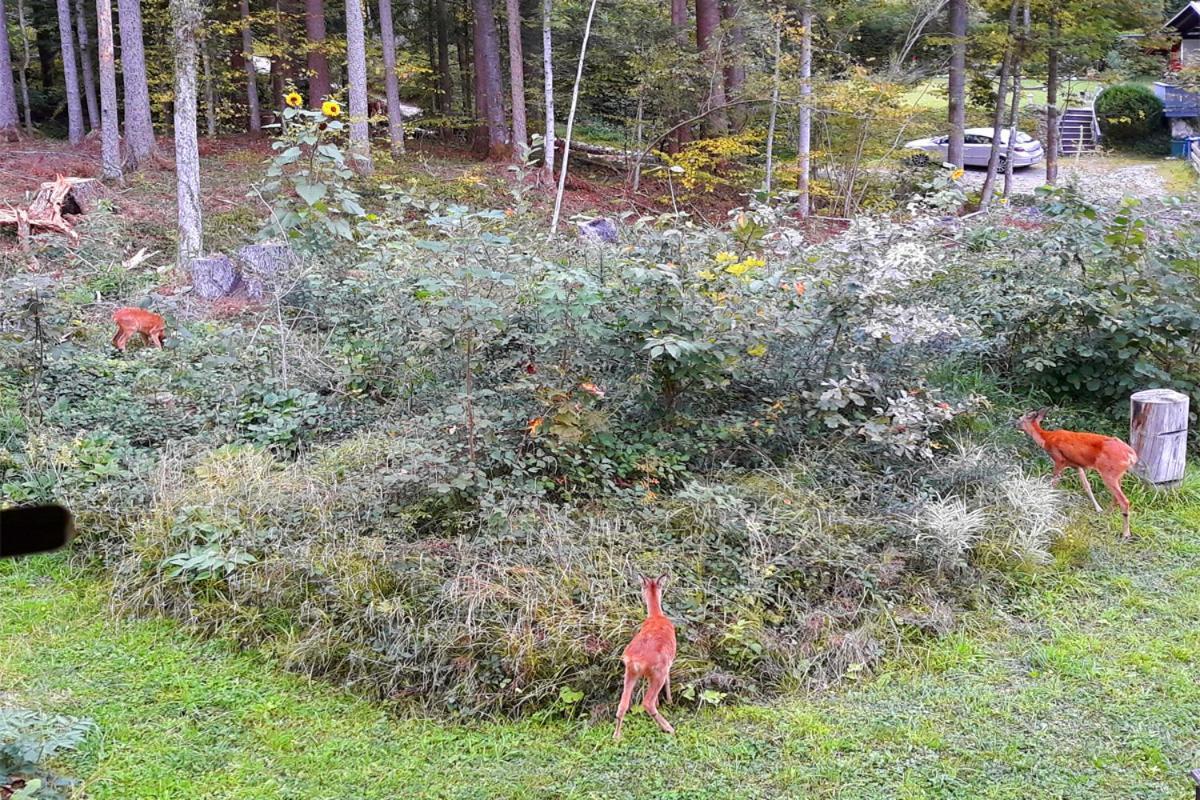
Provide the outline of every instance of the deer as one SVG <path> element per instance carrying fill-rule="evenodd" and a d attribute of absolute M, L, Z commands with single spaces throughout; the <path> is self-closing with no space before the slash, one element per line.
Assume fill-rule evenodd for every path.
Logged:
<path fill-rule="evenodd" d="M 1124 519 L 1123 539 L 1131 539 L 1130 520 L 1130 504 L 1121 487 L 1121 480 L 1126 471 L 1137 462 L 1137 454 L 1131 446 L 1118 438 L 1094 433 L 1044 429 L 1040 426 L 1047 413 L 1046 408 L 1026 413 L 1017 422 L 1017 427 L 1024 431 L 1049 454 L 1054 464 L 1052 485 L 1057 486 L 1064 468 L 1074 467 L 1078 472 L 1083 487 L 1097 512 L 1103 512 L 1097 501 L 1087 476 L 1087 469 L 1095 469 L 1120 508 Z"/>
<path fill-rule="evenodd" d="M 628 710 L 636 684 L 644 678 L 647 683 L 642 702 L 643 707 L 664 733 L 673 734 L 674 729 L 658 710 L 658 695 L 665 686 L 667 702 L 672 702 L 670 683 L 670 669 L 676 655 L 676 637 L 674 625 L 662 612 L 661 598 L 667 575 L 663 574 L 655 578 L 641 577 L 643 598 L 647 609 L 647 617 L 623 653 L 624 673 L 624 685 L 617 712 L 613 740 L 617 741 L 621 739 L 623 719 Z"/>
<path fill-rule="evenodd" d="M 153 343 L 157 348 L 162 348 L 165 331 L 165 321 L 162 316 L 138 307 L 123 307 L 115 310 L 112 317 L 118 328 L 112 343 L 117 350 L 124 352 L 129 339 L 135 334 L 139 334 L 145 344 Z"/>

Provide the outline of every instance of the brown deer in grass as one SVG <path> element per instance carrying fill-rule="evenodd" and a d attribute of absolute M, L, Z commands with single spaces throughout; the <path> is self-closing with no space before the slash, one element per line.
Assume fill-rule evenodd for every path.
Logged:
<path fill-rule="evenodd" d="M 1017 426 L 1029 434 L 1034 441 L 1048 453 L 1054 464 L 1052 484 L 1056 486 L 1064 469 L 1069 466 L 1077 470 L 1084 489 L 1098 513 L 1102 510 L 1094 495 L 1086 473 L 1089 468 L 1096 470 L 1121 509 L 1124 520 L 1123 538 L 1130 539 L 1130 503 L 1122 491 L 1121 482 L 1124 473 L 1137 462 L 1137 455 L 1131 446 L 1117 438 L 1093 433 L 1043 429 L 1040 424 L 1046 415 L 1046 408 L 1024 414 L 1017 422 Z"/>
<path fill-rule="evenodd" d="M 165 332 L 165 321 L 163 317 L 155 313 L 136 307 L 123 307 L 115 310 L 112 319 L 118 326 L 118 330 L 113 340 L 113 346 L 120 351 L 124 351 L 128 341 L 134 334 L 140 334 L 146 344 L 152 343 L 159 348 L 163 348 L 163 339 Z"/>
<path fill-rule="evenodd" d="M 616 717 L 614 740 L 620 740 L 623 720 L 630 705 L 634 689 L 639 679 L 645 678 L 647 684 L 641 705 L 665 733 L 673 733 L 674 729 L 658 710 L 658 695 L 665 686 L 667 701 L 671 703 L 670 670 L 676 654 L 676 638 L 674 626 L 662 611 L 661 598 L 667 575 L 651 578 L 642 577 L 642 594 L 647 610 L 647 616 L 638 632 L 624 651 L 622 659 L 625 666 L 624 685 Z"/>

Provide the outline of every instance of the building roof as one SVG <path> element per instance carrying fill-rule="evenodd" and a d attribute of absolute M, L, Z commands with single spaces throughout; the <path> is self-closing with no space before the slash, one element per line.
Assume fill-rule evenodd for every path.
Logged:
<path fill-rule="evenodd" d="M 1181 33 L 1186 33 L 1200 28 L 1200 0 L 1192 0 L 1170 19 L 1166 22 L 1164 27 L 1172 28 Z"/>

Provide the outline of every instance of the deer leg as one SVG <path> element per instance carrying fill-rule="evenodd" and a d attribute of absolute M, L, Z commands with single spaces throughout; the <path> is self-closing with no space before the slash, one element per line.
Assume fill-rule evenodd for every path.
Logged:
<path fill-rule="evenodd" d="M 637 680 L 637 675 L 627 667 L 625 672 L 624 681 L 624 686 L 617 711 L 615 728 L 613 737 L 614 741 L 620 740 L 622 732 L 622 724 L 625 716 L 631 703 L 633 693 Z"/>
<path fill-rule="evenodd" d="M 673 703 L 672 695 L 671 690 L 671 684 L 669 668 L 666 677 L 665 686 L 666 698 L 668 703 Z"/>
<path fill-rule="evenodd" d="M 1078 471 L 1081 482 L 1084 489 L 1092 503 L 1098 513 L 1102 513 L 1102 509 L 1095 497 L 1093 491 L 1087 476 L 1085 468 L 1079 466 Z"/>
<path fill-rule="evenodd" d="M 643 706 L 646 711 L 655 721 L 663 732 L 670 734 L 674 733 L 674 729 L 658 710 L 657 705 L 658 695 L 665 684 L 668 675 L 655 673 L 651 677 L 649 685 L 643 700 Z"/>
<path fill-rule="evenodd" d="M 122 328 L 114 337 L 113 342 L 113 346 L 118 350 L 124 352 L 129 336 L 127 332 Z"/>
<path fill-rule="evenodd" d="M 1130 504 L 1121 487 L 1121 475 L 1109 475 L 1101 472 L 1102 479 L 1119 506 L 1123 516 L 1123 539 L 1129 540 L 1132 537 L 1130 526 Z"/>
<path fill-rule="evenodd" d="M 1061 474 L 1067 465 L 1065 461 L 1061 461 L 1057 459 L 1054 459 L 1054 467 L 1052 475 L 1051 486 L 1056 488 L 1061 478 Z"/>

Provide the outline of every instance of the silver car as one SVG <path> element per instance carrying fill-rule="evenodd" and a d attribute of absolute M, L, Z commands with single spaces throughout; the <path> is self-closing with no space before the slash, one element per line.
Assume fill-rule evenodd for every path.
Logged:
<path fill-rule="evenodd" d="M 964 131 L 964 165 L 986 167 L 989 159 L 993 133 L 992 128 L 969 128 Z M 1013 149 L 1013 168 L 1035 165 L 1042 160 L 1044 153 L 1041 142 L 1018 130 Z M 947 156 L 949 136 L 936 136 L 907 142 L 906 148 L 923 151 L 935 155 L 944 162 Z M 1009 130 L 1006 128 L 1001 130 L 1001 140 L 998 164 L 998 169 L 1003 169 L 1005 165 Z"/>

